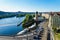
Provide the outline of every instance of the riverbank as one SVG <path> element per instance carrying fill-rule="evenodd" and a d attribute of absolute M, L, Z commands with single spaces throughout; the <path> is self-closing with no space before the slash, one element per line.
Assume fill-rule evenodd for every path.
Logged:
<path fill-rule="evenodd" d="M 13 18 L 8 18 L 0 19 L 0 34 L 1 36 L 5 36 L 16 35 L 16 34 L 24 29 L 22 25 L 22 23 L 20 26 L 16 26 L 25 19 L 25 17 L 21 17 L 17 18 L 18 17 L 11 17 Z"/>

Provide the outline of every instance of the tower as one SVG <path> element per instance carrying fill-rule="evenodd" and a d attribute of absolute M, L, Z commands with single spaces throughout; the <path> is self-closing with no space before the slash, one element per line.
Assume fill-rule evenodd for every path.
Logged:
<path fill-rule="evenodd" d="M 35 16 L 36 19 L 34 20 L 38 21 L 38 11 L 36 11 Z"/>
<path fill-rule="evenodd" d="M 38 26 L 38 11 L 36 11 L 35 16 L 36 26 Z"/>

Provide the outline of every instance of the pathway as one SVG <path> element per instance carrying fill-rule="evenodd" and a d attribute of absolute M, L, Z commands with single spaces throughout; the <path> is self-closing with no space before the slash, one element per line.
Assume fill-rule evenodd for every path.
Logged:
<path fill-rule="evenodd" d="M 44 30 L 41 40 L 47 40 L 47 36 L 48 28 L 47 30 L 48 24 L 49 23 L 45 21 L 42 25 L 42 26 L 44 29 Z"/>

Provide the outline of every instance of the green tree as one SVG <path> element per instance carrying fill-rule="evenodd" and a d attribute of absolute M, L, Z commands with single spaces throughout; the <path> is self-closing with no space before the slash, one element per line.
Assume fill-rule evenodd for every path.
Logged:
<path fill-rule="evenodd" d="M 25 28 L 30 26 L 33 22 L 33 16 L 29 14 L 26 14 L 26 17 L 24 21 L 23 22 L 22 26 L 25 27 Z"/>

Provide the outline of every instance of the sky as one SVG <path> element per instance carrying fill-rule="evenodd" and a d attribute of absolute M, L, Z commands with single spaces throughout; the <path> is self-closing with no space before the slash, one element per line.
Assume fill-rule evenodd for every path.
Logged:
<path fill-rule="evenodd" d="M 37 11 L 42 12 L 49 12 L 60 11 L 60 0 L 0 0 L 0 11 L 13 12 L 19 11 L 28 12 L 33 12 Z"/>

